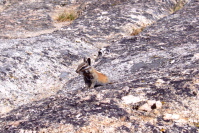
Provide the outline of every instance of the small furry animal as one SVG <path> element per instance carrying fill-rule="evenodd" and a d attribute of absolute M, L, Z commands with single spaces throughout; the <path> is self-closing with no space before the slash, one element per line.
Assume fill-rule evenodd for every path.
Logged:
<path fill-rule="evenodd" d="M 109 84 L 110 82 L 108 77 L 102 73 L 97 71 L 96 69 L 91 66 L 91 59 L 89 58 L 85 59 L 87 58 L 84 58 L 84 62 L 79 65 L 76 71 L 76 73 L 78 73 L 82 75 L 83 75 L 84 80 L 87 87 L 88 88 L 93 88 L 98 86 L 102 86 L 106 84 Z"/>

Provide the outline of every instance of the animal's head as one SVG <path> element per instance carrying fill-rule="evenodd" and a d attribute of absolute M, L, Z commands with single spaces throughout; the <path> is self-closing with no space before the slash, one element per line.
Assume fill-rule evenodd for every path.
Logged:
<path fill-rule="evenodd" d="M 86 59 L 85 57 L 82 64 L 81 62 L 80 66 L 79 64 L 76 70 L 76 73 L 82 74 L 83 72 L 87 72 L 89 68 L 90 70 L 91 66 L 91 59 L 89 58 Z"/>

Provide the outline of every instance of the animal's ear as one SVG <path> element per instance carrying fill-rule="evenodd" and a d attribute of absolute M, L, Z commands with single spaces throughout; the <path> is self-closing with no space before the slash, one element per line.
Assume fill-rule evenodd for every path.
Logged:
<path fill-rule="evenodd" d="M 87 62 L 87 59 L 84 57 L 83 61 L 86 62 Z"/>
<path fill-rule="evenodd" d="M 91 59 L 89 57 L 87 60 L 87 62 L 91 67 Z"/>

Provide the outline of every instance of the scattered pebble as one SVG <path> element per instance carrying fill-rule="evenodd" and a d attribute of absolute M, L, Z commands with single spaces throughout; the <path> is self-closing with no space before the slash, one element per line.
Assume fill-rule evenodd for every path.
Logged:
<path fill-rule="evenodd" d="M 160 109 L 162 107 L 162 103 L 159 101 L 152 100 L 148 100 L 147 103 L 144 104 L 138 108 L 138 110 L 145 111 L 149 112 L 154 109 Z"/>
<path fill-rule="evenodd" d="M 178 120 L 180 117 L 180 115 L 176 114 L 165 114 L 163 118 L 165 120 Z"/>
<path fill-rule="evenodd" d="M 198 53 L 194 54 L 194 56 L 192 58 L 192 60 L 198 60 L 199 58 L 199 53 Z"/>
<path fill-rule="evenodd" d="M 139 102 L 142 101 L 142 98 L 133 96 L 134 95 L 129 95 L 122 97 L 122 102 L 126 104 L 134 104 Z"/>
<path fill-rule="evenodd" d="M 166 82 L 164 80 L 160 79 L 158 79 L 155 84 L 157 87 L 163 86 L 162 85 Z"/>
<path fill-rule="evenodd" d="M 145 103 L 145 104 L 139 107 L 138 110 L 150 112 L 152 110 L 150 105 L 147 103 Z"/>

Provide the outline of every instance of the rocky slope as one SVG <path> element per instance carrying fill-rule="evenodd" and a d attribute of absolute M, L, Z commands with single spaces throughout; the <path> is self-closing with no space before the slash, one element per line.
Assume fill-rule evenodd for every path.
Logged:
<path fill-rule="evenodd" d="M 199 33 L 198 26 L 199 2 L 195 0 L 189 1 L 131 1 L 125 0 L 85 1 L 41 1 L 3 1 L 1 2 L 1 36 L 0 43 L 1 45 L 0 68 L 1 122 L 0 128 L 1 132 L 119 132 L 198 132 L 199 122 L 198 87 L 199 89 L 199 47 L 198 43 Z M 116 83 L 89 90 L 84 89 L 83 79 L 75 73 L 75 69 L 83 57 L 91 57 L 94 65 L 99 70 L 109 76 Z M 78 18 L 72 22 L 57 23 L 54 18 L 55 14 L 70 8 L 79 14 Z"/>

